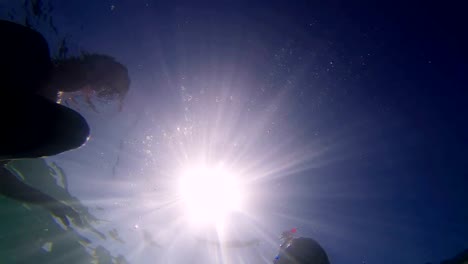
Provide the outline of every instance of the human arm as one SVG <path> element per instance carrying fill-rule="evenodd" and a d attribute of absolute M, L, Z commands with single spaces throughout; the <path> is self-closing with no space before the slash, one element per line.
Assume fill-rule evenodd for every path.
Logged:
<path fill-rule="evenodd" d="M 73 220 L 75 224 L 82 225 L 81 219 L 78 213 L 73 208 L 42 192 L 24 183 L 3 166 L 0 169 L 0 194 L 12 199 L 22 202 L 38 205 L 43 207 L 49 211 L 54 215 L 60 218 L 63 223 L 69 227 L 70 223 L 67 216 Z"/>

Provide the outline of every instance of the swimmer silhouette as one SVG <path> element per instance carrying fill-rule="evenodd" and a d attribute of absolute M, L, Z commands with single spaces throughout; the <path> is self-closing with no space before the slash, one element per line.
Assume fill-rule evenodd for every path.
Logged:
<path fill-rule="evenodd" d="M 4 167 L 10 160 L 51 156 L 82 146 L 90 135 L 90 129 L 85 119 L 77 112 L 57 103 L 61 99 L 71 98 L 81 92 L 90 107 L 95 108 L 91 101 L 91 95 L 95 95 L 98 99 L 105 100 L 119 99 L 121 103 L 129 88 L 130 81 L 126 67 L 116 61 L 111 56 L 96 54 L 90 54 L 53 61 L 50 57 L 48 45 L 43 36 L 32 29 L 12 22 L 0 20 L 0 34 L 2 38 L 0 42 L 0 114 L 1 118 L 0 135 L 0 193 L 8 197 L 25 202 L 39 204 L 44 206 L 62 219 L 63 223 L 68 224 L 65 215 L 75 218 L 74 210 L 62 203 L 25 184 Z M 73 94 L 66 98 L 66 94 Z"/>

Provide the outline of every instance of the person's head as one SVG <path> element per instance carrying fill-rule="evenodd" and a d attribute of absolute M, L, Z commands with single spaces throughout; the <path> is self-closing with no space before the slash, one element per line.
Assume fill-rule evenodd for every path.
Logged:
<path fill-rule="evenodd" d="M 308 238 L 299 237 L 291 240 L 286 247 L 280 249 L 279 253 L 275 260 L 275 264 L 330 264 L 328 257 L 325 251 L 314 239 Z"/>
<path fill-rule="evenodd" d="M 127 68 L 112 57 L 100 54 L 95 54 L 85 53 L 80 56 L 60 60 L 56 60 L 53 74 L 52 75 L 51 85 L 55 86 L 60 92 L 74 92 L 82 90 L 86 88 L 92 90 L 97 98 L 105 101 L 118 100 L 122 101 L 128 92 L 130 84 L 130 80 Z"/>

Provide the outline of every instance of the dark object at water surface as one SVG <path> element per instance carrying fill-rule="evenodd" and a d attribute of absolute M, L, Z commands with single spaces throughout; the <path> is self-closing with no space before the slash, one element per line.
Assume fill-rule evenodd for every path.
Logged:
<path fill-rule="evenodd" d="M 78 113 L 40 95 L 47 85 L 50 78 L 53 66 L 50 57 L 47 43 L 40 33 L 28 28 L 8 21 L 0 21 L 0 33 L 2 37 L 0 44 L 0 52 L 2 60 L 0 62 L 0 112 L 2 125 L 0 131 L 0 160 L 6 160 L 24 158 L 30 158 L 55 155 L 68 150 L 76 148 L 85 143 L 89 134 L 89 127 L 85 119 Z"/>
<path fill-rule="evenodd" d="M 61 219 L 65 225 L 70 225 L 67 216 L 76 219 L 80 218 L 72 208 L 48 195 L 24 183 L 4 167 L 11 160 L 29 158 L 35 158 L 54 155 L 79 147 L 85 143 L 89 135 L 89 127 L 85 119 L 78 113 L 73 110 L 60 105 L 40 93 L 47 87 L 53 67 L 50 57 L 47 43 L 41 34 L 29 28 L 10 22 L 0 20 L 0 34 L 2 38 L 0 45 L 0 115 L 2 124 L 0 128 L 0 193 L 7 197 L 23 202 L 40 205 Z"/>
<path fill-rule="evenodd" d="M 314 239 L 308 238 L 299 237 L 292 240 L 289 246 L 281 249 L 279 254 L 274 264 L 330 264 L 328 257 L 324 249 Z"/>

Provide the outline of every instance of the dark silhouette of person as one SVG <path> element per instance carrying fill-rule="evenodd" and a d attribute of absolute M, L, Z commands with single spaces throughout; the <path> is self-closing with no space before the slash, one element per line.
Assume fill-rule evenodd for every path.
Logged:
<path fill-rule="evenodd" d="M 69 224 L 65 216 L 77 217 L 72 208 L 22 182 L 5 167 L 9 160 L 50 156 L 80 147 L 88 140 L 90 129 L 86 121 L 78 112 L 57 103 L 61 99 L 68 93 L 81 93 L 92 109 L 91 96 L 107 101 L 117 99 L 122 102 L 129 88 L 130 81 L 126 67 L 116 61 L 110 56 L 98 54 L 83 54 L 82 56 L 52 60 L 50 56 L 48 44 L 42 35 L 33 29 L 8 21 L 0 20 L 0 34 L 2 39 L 0 43 L 0 112 L 1 119 L 0 134 L 0 193 L 6 196 L 20 201 L 42 205 L 61 218 L 64 223 Z"/>
<path fill-rule="evenodd" d="M 311 238 L 307 238 L 301 237 L 296 238 L 297 228 L 293 228 L 290 230 L 284 231 L 281 235 L 282 242 L 280 246 L 280 250 L 274 261 L 275 264 L 330 264 L 328 257 L 325 251 L 322 247 L 318 242 Z"/>
<path fill-rule="evenodd" d="M 281 246 L 280 251 L 274 262 L 276 264 L 330 264 L 328 257 L 325 251 L 319 243 L 313 239 L 309 238 L 300 237 L 291 239 L 288 243 Z"/>

